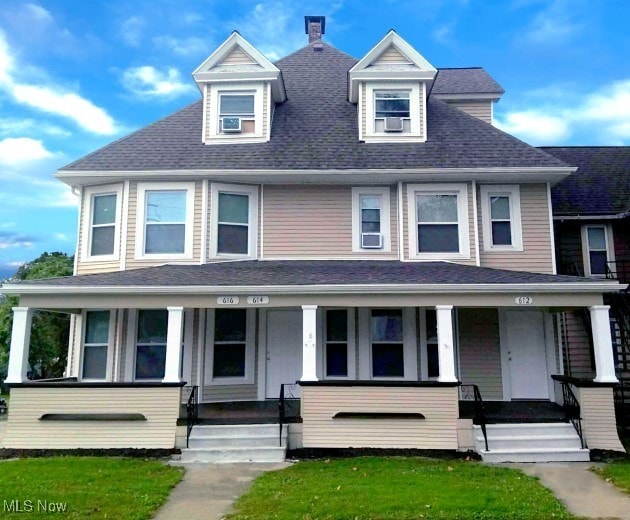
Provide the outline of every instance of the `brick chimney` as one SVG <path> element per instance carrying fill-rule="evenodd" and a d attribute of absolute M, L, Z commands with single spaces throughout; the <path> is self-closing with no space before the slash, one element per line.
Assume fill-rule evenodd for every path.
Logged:
<path fill-rule="evenodd" d="M 325 34 L 325 16 L 305 16 L 305 33 L 308 34 L 309 39 L 308 42 L 310 44 L 321 40 L 323 34 Z"/>

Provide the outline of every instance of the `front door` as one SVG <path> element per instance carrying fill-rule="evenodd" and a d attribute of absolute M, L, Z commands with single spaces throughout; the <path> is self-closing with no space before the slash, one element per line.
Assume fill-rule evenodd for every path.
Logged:
<path fill-rule="evenodd" d="M 539 311 L 507 311 L 505 315 L 505 343 L 503 347 L 503 356 L 505 356 L 511 392 L 511 399 L 549 399 L 545 335 L 543 313 Z"/>
<path fill-rule="evenodd" d="M 268 310 L 267 315 L 267 334 L 266 343 L 267 347 L 266 370 L 266 398 L 278 399 L 280 390 L 280 385 L 286 383 L 294 383 L 300 379 L 302 370 L 302 344 L 303 340 L 302 321 L 302 312 L 294 310 Z M 294 397 L 299 397 L 299 389 L 296 388 L 292 393 Z"/>

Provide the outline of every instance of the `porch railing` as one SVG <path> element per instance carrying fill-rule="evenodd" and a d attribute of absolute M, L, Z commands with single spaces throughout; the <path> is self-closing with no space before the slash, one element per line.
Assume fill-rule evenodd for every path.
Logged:
<path fill-rule="evenodd" d="M 580 439 L 582 449 L 586 448 L 586 446 L 583 434 L 581 420 L 581 408 L 578 400 L 570 386 L 570 383 L 565 381 L 558 381 L 562 384 L 563 402 L 563 409 L 565 414 L 565 418 L 572 423 Z"/>
<path fill-rule="evenodd" d="M 619 282 L 626 283 L 630 281 L 630 260 L 617 260 L 606 262 L 605 272 L 606 278 L 619 280 Z"/>
<path fill-rule="evenodd" d="M 296 399 L 295 391 L 298 387 L 297 383 L 293 383 L 291 384 L 281 384 L 278 403 L 278 413 L 279 435 L 279 446 L 282 446 L 282 436 L 284 424 L 287 424 L 287 399 Z"/>
<path fill-rule="evenodd" d="M 198 422 L 198 410 L 199 406 L 198 399 L 198 386 L 191 386 L 190 389 L 191 389 L 190 394 L 188 398 L 186 406 L 187 416 L 187 428 L 186 447 L 189 448 L 189 439 L 193 428 Z"/>
<path fill-rule="evenodd" d="M 474 384 L 462 384 L 460 387 L 460 398 L 464 401 L 474 401 L 474 411 L 473 424 L 479 425 L 484 438 L 485 450 L 489 452 L 486 424 L 487 426 L 487 420 L 485 412 L 485 408 L 481 394 L 478 386 Z"/>

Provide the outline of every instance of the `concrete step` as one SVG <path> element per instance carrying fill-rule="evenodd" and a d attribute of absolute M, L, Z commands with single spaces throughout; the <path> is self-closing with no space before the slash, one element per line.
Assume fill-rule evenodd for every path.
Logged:
<path fill-rule="evenodd" d="M 540 449 L 520 450 L 500 449 L 487 451 L 483 450 L 479 451 L 483 461 L 490 463 L 525 462 L 533 463 L 536 462 L 588 462 L 590 459 L 590 454 L 588 449 L 564 449 L 548 448 L 550 449 L 538 448 Z"/>
<path fill-rule="evenodd" d="M 520 423 L 498 424 L 487 424 L 486 429 L 489 436 L 494 434 L 502 436 L 517 435 L 556 435 L 571 434 L 575 432 L 573 425 L 568 422 L 561 422 L 557 423 Z M 482 431 L 479 425 L 474 426 L 475 431 Z"/>
<path fill-rule="evenodd" d="M 189 442 L 189 448 L 227 448 L 240 447 L 244 448 L 249 447 L 280 447 L 279 437 L 277 434 L 272 436 L 265 435 L 247 436 L 205 436 L 191 435 Z M 285 431 L 282 437 L 282 446 L 286 446 L 286 442 L 287 436 Z"/>
<path fill-rule="evenodd" d="M 282 447 L 259 447 L 257 448 L 240 448 L 222 449 L 218 448 L 214 449 L 208 448 L 190 448 L 182 450 L 180 463 L 234 463 L 257 462 L 281 462 L 285 460 L 286 454 L 286 449 Z"/>
<path fill-rule="evenodd" d="M 191 433 L 191 437 L 239 437 L 262 436 L 278 436 L 280 427 L 276 424 L 239 424 L 237 425 L 195 425 Z M 287 427 L 285 424 L 282 431 L 286 431 Z"/>
<path fill-rule="evenodd" d="M 575 433 L 572 435 L 548 435 L 526 436 L 489 436 L 488 439 L 489 446 L 492 450 L 497 449 L 517 449 L 540 448 L 581 448 L 581 443 L 579 438 Z M 485 447 L 483 435 L 477 435 L 475 438 L 475 446 Z"/>

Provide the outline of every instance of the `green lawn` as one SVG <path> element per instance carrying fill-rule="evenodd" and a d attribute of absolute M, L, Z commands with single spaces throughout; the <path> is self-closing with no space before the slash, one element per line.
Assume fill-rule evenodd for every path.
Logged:
<path fill-rule="evenodd" d="M 155 461 L 123 458 L 67 457 L 22 459 L 0 462 L 0 518 L 51 518 L 50 507 L 58 509 L 58 516 L 65 518 L 147 519 L 167 498 L 171 490 L 181 479 L 184 470 Z M 18 514 L 16 505 L 25 512 Z M 45 506 L 49 508 L 47 513 L 42 510 Z"/>
<path fill-rule="evenodd" d="M 393 458 L 364 457 L 324 461 L 303 461 L 283 470 L 263 474 L 254 482 L 249 492 L 238 500 L 232 513 L 228 518 L 232 520 L 259 519 L 313 520 L 318 519 L 397 519 L 528 519 L 573 518 L 555 497 L 535 479 L 512 469 L 486 466 L 472 461 L 442 461 L 412 458 Z"/>
<path fill-rule="evenodd" d="M 630 493 L 630 461 L 622 460 L 608 463 L 604 466 L 595 468 L 595 472 L 597 473 L 607 480 L 609 480 L 617 487 L 621 490 L 627 493 Z"/>

